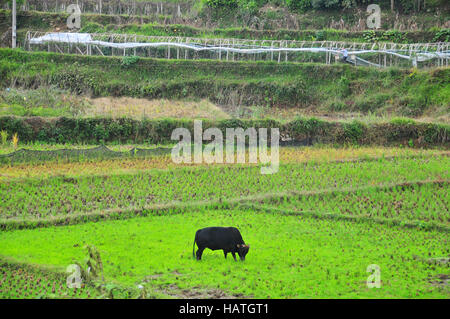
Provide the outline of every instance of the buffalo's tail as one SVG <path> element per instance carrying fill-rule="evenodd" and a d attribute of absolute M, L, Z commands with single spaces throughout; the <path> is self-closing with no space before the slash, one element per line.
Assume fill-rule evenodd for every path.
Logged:
<path fill-rule="evenodd" d="M 195 235 L 193 246 L 193 256 L 195 260 L 195 247 L 196 241 L 196 237 Z"/>

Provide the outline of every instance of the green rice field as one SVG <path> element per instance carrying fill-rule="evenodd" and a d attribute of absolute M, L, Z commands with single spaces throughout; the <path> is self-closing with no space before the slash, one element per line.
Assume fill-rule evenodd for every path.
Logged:
<path fill-rule="evenodd" d="M 450 160 L 445 152 L 423 151 L 390 158 L 388 148 L 374 154 L 368 148 L 359 159 L 352 158 L 342 150 L 335 153 L 334 158 L 320 159 L 316 148 L 289 149 L 288 161 L 284 155 L 278 174 L 261 175 L 258 165 L 202 165 L 164 168 L 162 155 L 153 162 L 154 166 L 127 171 L 116 169 L 125 163 L 123 159 L 107 161 L 108 170 L 101 174 L 56 174 L 43 176 L 28 174 L 0 180 L 1 238 L 0 297 L 5 298 L 36 298 L 40 296 L 59 298 L 190 298 L 194 297 L 265 298 L 449 298 L 448 274 L 449 243 L 449 196 L 448 187 Z M 209 226 L 233 226 L 238 228 L 250 249 L 245 262 L 236 262 L 231 258 L 225 259 L 221 251 L 205 250 L 201 261 L 196 261 L 192 254 L 195 230 Z M 102 260 L 102 289 L 98 289 L 98 278 L 87 282 L 79 289 L 67 288 L 65 269 L 72 264 L 83 265 L 88 255 L 86 246 L 96 248 Z M 367 281 L 371 273 L 366 270 L 370 264 L 380 268 L 380 288 L 368 288 Z M 30 163 L 3 168 L 9 173 L 40 165 Z M 48 163 L 47 170 L 57 169 L 62 163 Z M 309 159 L 301 162 L 291 159 L 307 155 Z M 66 163 L 74 168 L 78 163 Z"/>

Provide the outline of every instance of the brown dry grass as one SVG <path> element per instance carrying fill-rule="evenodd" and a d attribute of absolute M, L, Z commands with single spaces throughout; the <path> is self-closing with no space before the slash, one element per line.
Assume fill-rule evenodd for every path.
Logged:
<path fill-rule="evenodd" d="M 90 99 L 91 108 L 86 111 L 86 116 L 109 116 L 114 118 L 126 116 L 139 119 L 144 117 L 149 118 L 192 118 L 215 119 L 226 119 L 230 116 L 212 103 L 206 100 L 192 101 L 182 101 L 162 99 L 154 100 L 149 100 L 141 98 L 119 97 L 121 98 L 109 97 Z"/>
<path fill-rule="evenodd" d="M 179 164 L 175 164 L 172 160 L 170 155 L 163 155 L 149 158 L 130 158 L 99 160 L 86 162 L 49 162 L 29 164 L 21 164 L 10 166 L 2 166 L 0 176 L 1 182 L 13 179 L 59 176 L 103 175 L 106 173 L 110 175 L 115 174 L 130 174 L 142 172 L 151 169 L 173 169 L 185 166 L 207 166 L 234 165 L 232 164 L 189 164 L 185 163 Z M 305 163 L 310 161 L 323 162 L 389 157 L 395 156 L 397 157 L 443 155 L 448 154 L 448 151 L 438 150 L 430 150 L 403 148 L 377 147 L 348 147 L 344 148 L 316 147 L 302 147 L 298 148 L 284 147 L 280 148 L 279 153 L 279 158 L 281 163 Z M 131 146 L 122 146 L 113 149 L 124 151 L 131 149 Z M 251 166 L 256 164 L 242 164 L 245 166 Z M 245 161 L 248 163 L 248 153 Z"/>
<path fill-rule="evenodd" d="M 341 121 L 346 122 L 356 120 L 367 123 L 386 122 L 402 116 L 395 114 L 384 113 L 386 114 L 364 114 L 356 112 L 334 112 L 315 107 L 306 108 L 302 109 L 298 108 L 254 107 L 248 107 L 244 113 L 244 117 L 249 118 L 271 118 L 283 121 L 287 121 L 295 119 L 297 117 L 314 117 L 328 121 Z M 426 113 L 419 117 L 413 118 L 412 119 L 418 122 L 450 124 L 450 115 L 447 108 L 446 110 L 434 110 Z"/>

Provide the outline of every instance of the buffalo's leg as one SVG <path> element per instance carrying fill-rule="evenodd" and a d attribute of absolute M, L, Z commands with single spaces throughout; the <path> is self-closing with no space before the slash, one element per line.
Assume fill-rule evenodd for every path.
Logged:
<path fill-rule="evenodd" d="M 197 259 L 197 260 L 201 260 L 202 254 L 205 248 L 206 247 L 199 247 L 196 253 Z"/>
<path fill-rule="evenodd" d="M 228 252 L 224 250 L 223 251 L 225 259 L 227 258 L 227 256 Z"/>
<path fill-rule="evenodd" d="M 238 261 L 236 259 L 235 252 L 232 252 L 232 255 L 235 261 Z"/>

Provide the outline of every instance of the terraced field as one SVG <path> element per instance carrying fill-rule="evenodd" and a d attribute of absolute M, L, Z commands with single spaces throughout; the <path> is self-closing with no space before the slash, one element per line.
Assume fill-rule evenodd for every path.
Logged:
<path fill-rule="evenodd" d="M 442 169 L 449 160 L 445 155 L 436 157 L 408 159 L 378 159 L 374 161 L 357 161 L 322 163 L 287 164 L 280 167 L 280 171 L 273 176 L 259 174 L 260 167 L 243 167 L 185 168 L 163 171 L 149 171 L 131 174 L 89 176 L 69 178 L 63 177 L 53 177 L 45 179 L 30 179 L 2 184 L 0 189 L 4 195 L 0 205 L 5 212 L 4 217 L 8 218 L 33 217 L 37 218 L 54 217 L 80 212 L 136 207 L 141 208 L 150 205 L 181 202 L 183 203 L 201 201 L 220 201 L 273 193 L 274 192 L 305 191 L 336 188 L 352 188 L 361 186 L 404 182 L 411 180 L 431 180 L 448 178 L 448 172 Z"/>
<path fill-rule="evenodd" d="M 1 178 L 1 230 L 0 253 L 3 261 L 0 297 L 5 298 L 35 298 L 43 294 L 47 297 L 76 298 L 198 297 L 315 298 L 448 298 L 450 294 L 448 283 L 449 231 L 449 205 L 448 188 L 450 160 L 446 151 L 380 148 L 321 149 L 304 147 L 282 149 L 280 171 L 275 175 L 261 175 L 257 165 L 207 165 L 176 167 L 165 163 L 167 156 L 163 155 L 149 159 L 126 159 L 79 163 L 33 163 L 2 167 L 9 176 Z M 223 258 L 222 252 L 206 250 L 200 263 L 191 256 L 195 230 L 208 226 L 237 226 L 251 248 L 245 263 Z M 87 255 L 86 246 L 96 247 L 102 259 L 104 280 L 101 285 L 89 280 L 81 290 L 68 289 L 65 284 L 65 267 L 75 263 L 82 265 Z M 377 264 L 381 272 L 381 288 L 367 288 L 368 265 Z M 76 169 L 67 174 L 65 167 L 95 167 L 105 167 L 102 172 Z M 43 175 L 32 173 L 42 169 Z"/>
<path fill-rule="evenodd" d="M 234 298 L 238 299 L 361 298 L 450 299 L 450 189 L 450 75 L 448 51 L 450 37 L 448 1 L 381 1 L 372 15 L 365 1 L 307 0 L 266 1 L 228 0 L 176 0 L 164 0 L 149 4 L 126 1 L 81 1 L 81 26 L 73 29 L 70 22 L 76 15 L 66 12 L 67 1 L 30 1 L 18 3 L 17 20 L 4 0 L 0 2 L 0 299 L 79 299 Z M 262 164 L 176 163 L 171 157 L 177 129 L 184 129 L 183 140 L 206 141 L 208 128 L 227 136 L 231 129 L 246 130 L 242 139 L 250 146 L 255 128 L 260 143 L 269 138 L 260 129 L 278 129 L 279 134 L 270 133 L 270 140 L 279 135 L 279 168 L 275 174 L 262 174 Z M 238 227 L 249 250 L 244 261 L 236 261 L 219 250 L 206 249 L 200 261 L 195 259 L 197 229 L 213 226 Z M 12 21 L 17 21 L 17 49 L 13 46 Z M 46 42 L 68 32 L 84 33 Z M 369 17 L 381 24 L 372 28 Z M 94 41 L 73 42 L 72 37 Z M 200 135 L 196 120 L 202 120 Z M 244 158 L 251 157 L 247 147 Z"/>

